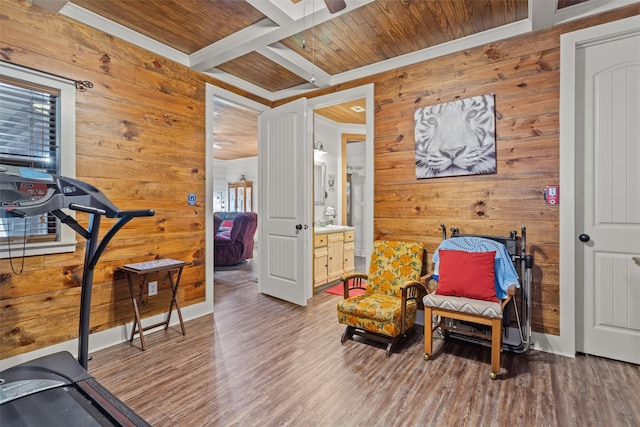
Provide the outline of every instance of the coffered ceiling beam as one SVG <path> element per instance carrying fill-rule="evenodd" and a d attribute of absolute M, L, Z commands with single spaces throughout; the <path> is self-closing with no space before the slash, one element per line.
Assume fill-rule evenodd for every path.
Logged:
<path fill-rule="evenodd" d="M 291 6 L 288 11 L 278 3 L 283 3 L 272 0 L 267 1 L 263 0 L 244 0 L 269 19 L 280 26 L 286 25 L 296 20 L 295 16 L 292 12 L 297 5 L 295 5 L 288 0 L 286 1 L 285 5 Z"/>
<path fill-rule="evenodd" d="M 323 88 L 331 85 L 331 75 L 326 72 L 310 61 L 299 55 L 279 42 L 274 44 L 258 49 L 257 52 L 301 77 L 313 84 L 317 88 Z M 311 82 L 312 75 L 315 79 L 315 82 Z"/>
<path fill-rule="evenodd" d="M 531 30 L 536 31 L 552 27 L 554 22 L 554 18 L 556 10 L 557 0 L 540 0 L 536 1 L 528 1 L 528 11 L 529 21 L 531 24 Z"/>
<path fill-rule="evenodd" d="M 349 6 L 339 13 L 331 14 L 323 4 L 323 8 L 309 14 L 303 19 L 294 20 L 282 26 L 278 25 L 269 19 L 265 19 L 234 34 L 195 52 L 189 56 L 190 68 L 199 71 L 207 71 L 219 65 L 242 56 L 251 52 L 280 41 L 298 33 L 314 25 L 318 25 L 371 2 L 372 0 L 353 0 Z"/>
<path fill-rule="evenodd" d="M 76 5 L 71 2 L 67 2 L 59 13 L 63 15 L 76 20 L 106 33 L 122 39 L 128 42 L 143 48 L 181 64 L 187 66 L 189 59 L 188 55 L 155 40 L 142 34 Z"/>
<path fill-rule="evenodd" d="M 32 0 L 32 3 L 50 11 L 58 13 L 66 4 L 68 0 Z"/>

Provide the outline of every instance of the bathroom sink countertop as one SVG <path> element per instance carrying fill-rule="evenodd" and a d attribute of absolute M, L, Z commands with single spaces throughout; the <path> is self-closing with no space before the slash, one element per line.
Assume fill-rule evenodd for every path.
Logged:
<path fill-rule="evenodd" d="M 353 231 L 354 227 L 345 226 L 337 225 L 329 225 L 325 226 L 318 226 L 314 227 L 314 233 L 317 234 L 325 234 L 334 232 L 347 231 Z"/>

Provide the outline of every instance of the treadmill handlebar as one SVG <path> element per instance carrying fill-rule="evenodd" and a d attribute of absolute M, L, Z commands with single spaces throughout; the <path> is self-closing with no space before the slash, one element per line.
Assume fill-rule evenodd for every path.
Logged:
<path fill-rule="evenodd" d="M 69 209 L 93 214 L 102 215 L 106 215 L 106 211 L 103 209 L 101 209 L 93 207 L 86 206 L 74 203 L 70 203 L 68 207 Z"/>
<path fill-rule="evenodd" d="M 155 215 L 155 211 L 152 209 L 146 209 L 144 210 L 127 210 L 123 211 L 119 210 L 110 211 L 114 214 L 109 216 L 116 217 L 120 218 L 125 217 L 140 217 L 151 216 Z M 74 203 L 70 203 L 68 207 L 69 209 L 99 215 L 107 215 L 107 211 L 104 209 L 82 205 Z"/>
<path fill-rule="evenodd" d="M 121 211 L 118 213 L 118 217 L 122 217 L 126 216 L 133 217 L 137 217 L 154 216 L 156 212 L 152 209 L 147 209 L 145 210 L 133 210 Z"/>

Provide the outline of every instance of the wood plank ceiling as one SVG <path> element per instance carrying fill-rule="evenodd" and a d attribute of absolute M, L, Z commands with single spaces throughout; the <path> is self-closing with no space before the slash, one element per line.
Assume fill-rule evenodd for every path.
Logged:
<path fill-rule="evenodd" d="M 371 0 L 348 2 L 351 7 L 331 16 L 322 0 L 290 2 L 289 20 L 270 9 L 257 10 L 258 1 L 242 0 L 109 0 L 71 0 L 73 4 L 130 29 L 187 55 L 194 55 L 203 49 L 211 49 L 212 54 L 220 52 L 216 44 L 236 42 L 235 53 L 221 52 L 220 58 L 208 58 L 197 63 L 195 67 L 205 72 L 225 73 L 271 93 L 303 86 L 314 86 L 310 81 L 315 73 L 316 86 L 329 85 L 327 77 L 341 74 L 417 51 L 527 19 L 528 15 L 528 0 Z"/>
<path fill-rule="evenodd" d="M 322 0 L 55 0 L 32 0 L 36 3 L 162 54 L 185 65 L 273 101 L 398 67 L 397 61 L 417 61 L 426 59 L 431 51 L 436 55 L 446 54 L 446 47 L 455 41 L 463 40 L 467 47 L 485 43 L 492 37 L 503 38 L 515 33 L 540 29 L 529 15 L 544 16 L 541 20 L 555 22 L 553 18 L 562 8 L 581 7 L 594 0 L 561 0 L 557 3 L 525 0 L 346 0 L 346 9 L 331 14 Z M 351 110 L 342 106 L 339 120 L 355 120 L 343 116 Z M 236 137 L 235 151 L 240 151 L 240 138 Z M 542 5 L 548 9 L 550 4 L 552 10 L 540 12 Z M 247 154 L 257 155 L 257 148 Z M 229 143 L 233 139 L 220 140 Z"/>

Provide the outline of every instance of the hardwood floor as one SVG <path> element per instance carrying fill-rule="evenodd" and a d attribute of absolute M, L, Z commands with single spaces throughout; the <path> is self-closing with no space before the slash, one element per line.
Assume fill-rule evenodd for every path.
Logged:
<path fill-rule="evenodd" d="M 640 426 L 640 366 L 589 356 L 570 358 L 534 351 L 519 355 L 503 353 L 500 379 L 489 380 L 490 349 L 453 340 L 436 342 L 436 357 L 428 362 L 423 360 L 423 345 L 421 331 L 388 359 L 383 349 L 351 341 L 339 344 L 343 327 L 337 323 L 336 304 L 340 297 L 322 292 L 314 297 L 306 308 L 298 307 L 256 292 L 256 278 L 250 263 L 238 270 L 215 271 L 215 313 L 186 323 L 187 335 L 183 337 L 177 328 L 145 335 L 147 350 L 142 352 L 137 345 L 122 344 L 95 353 L 89 367 L 91 373 L 106 387 L 154 426 L 546 426 Z"/>

